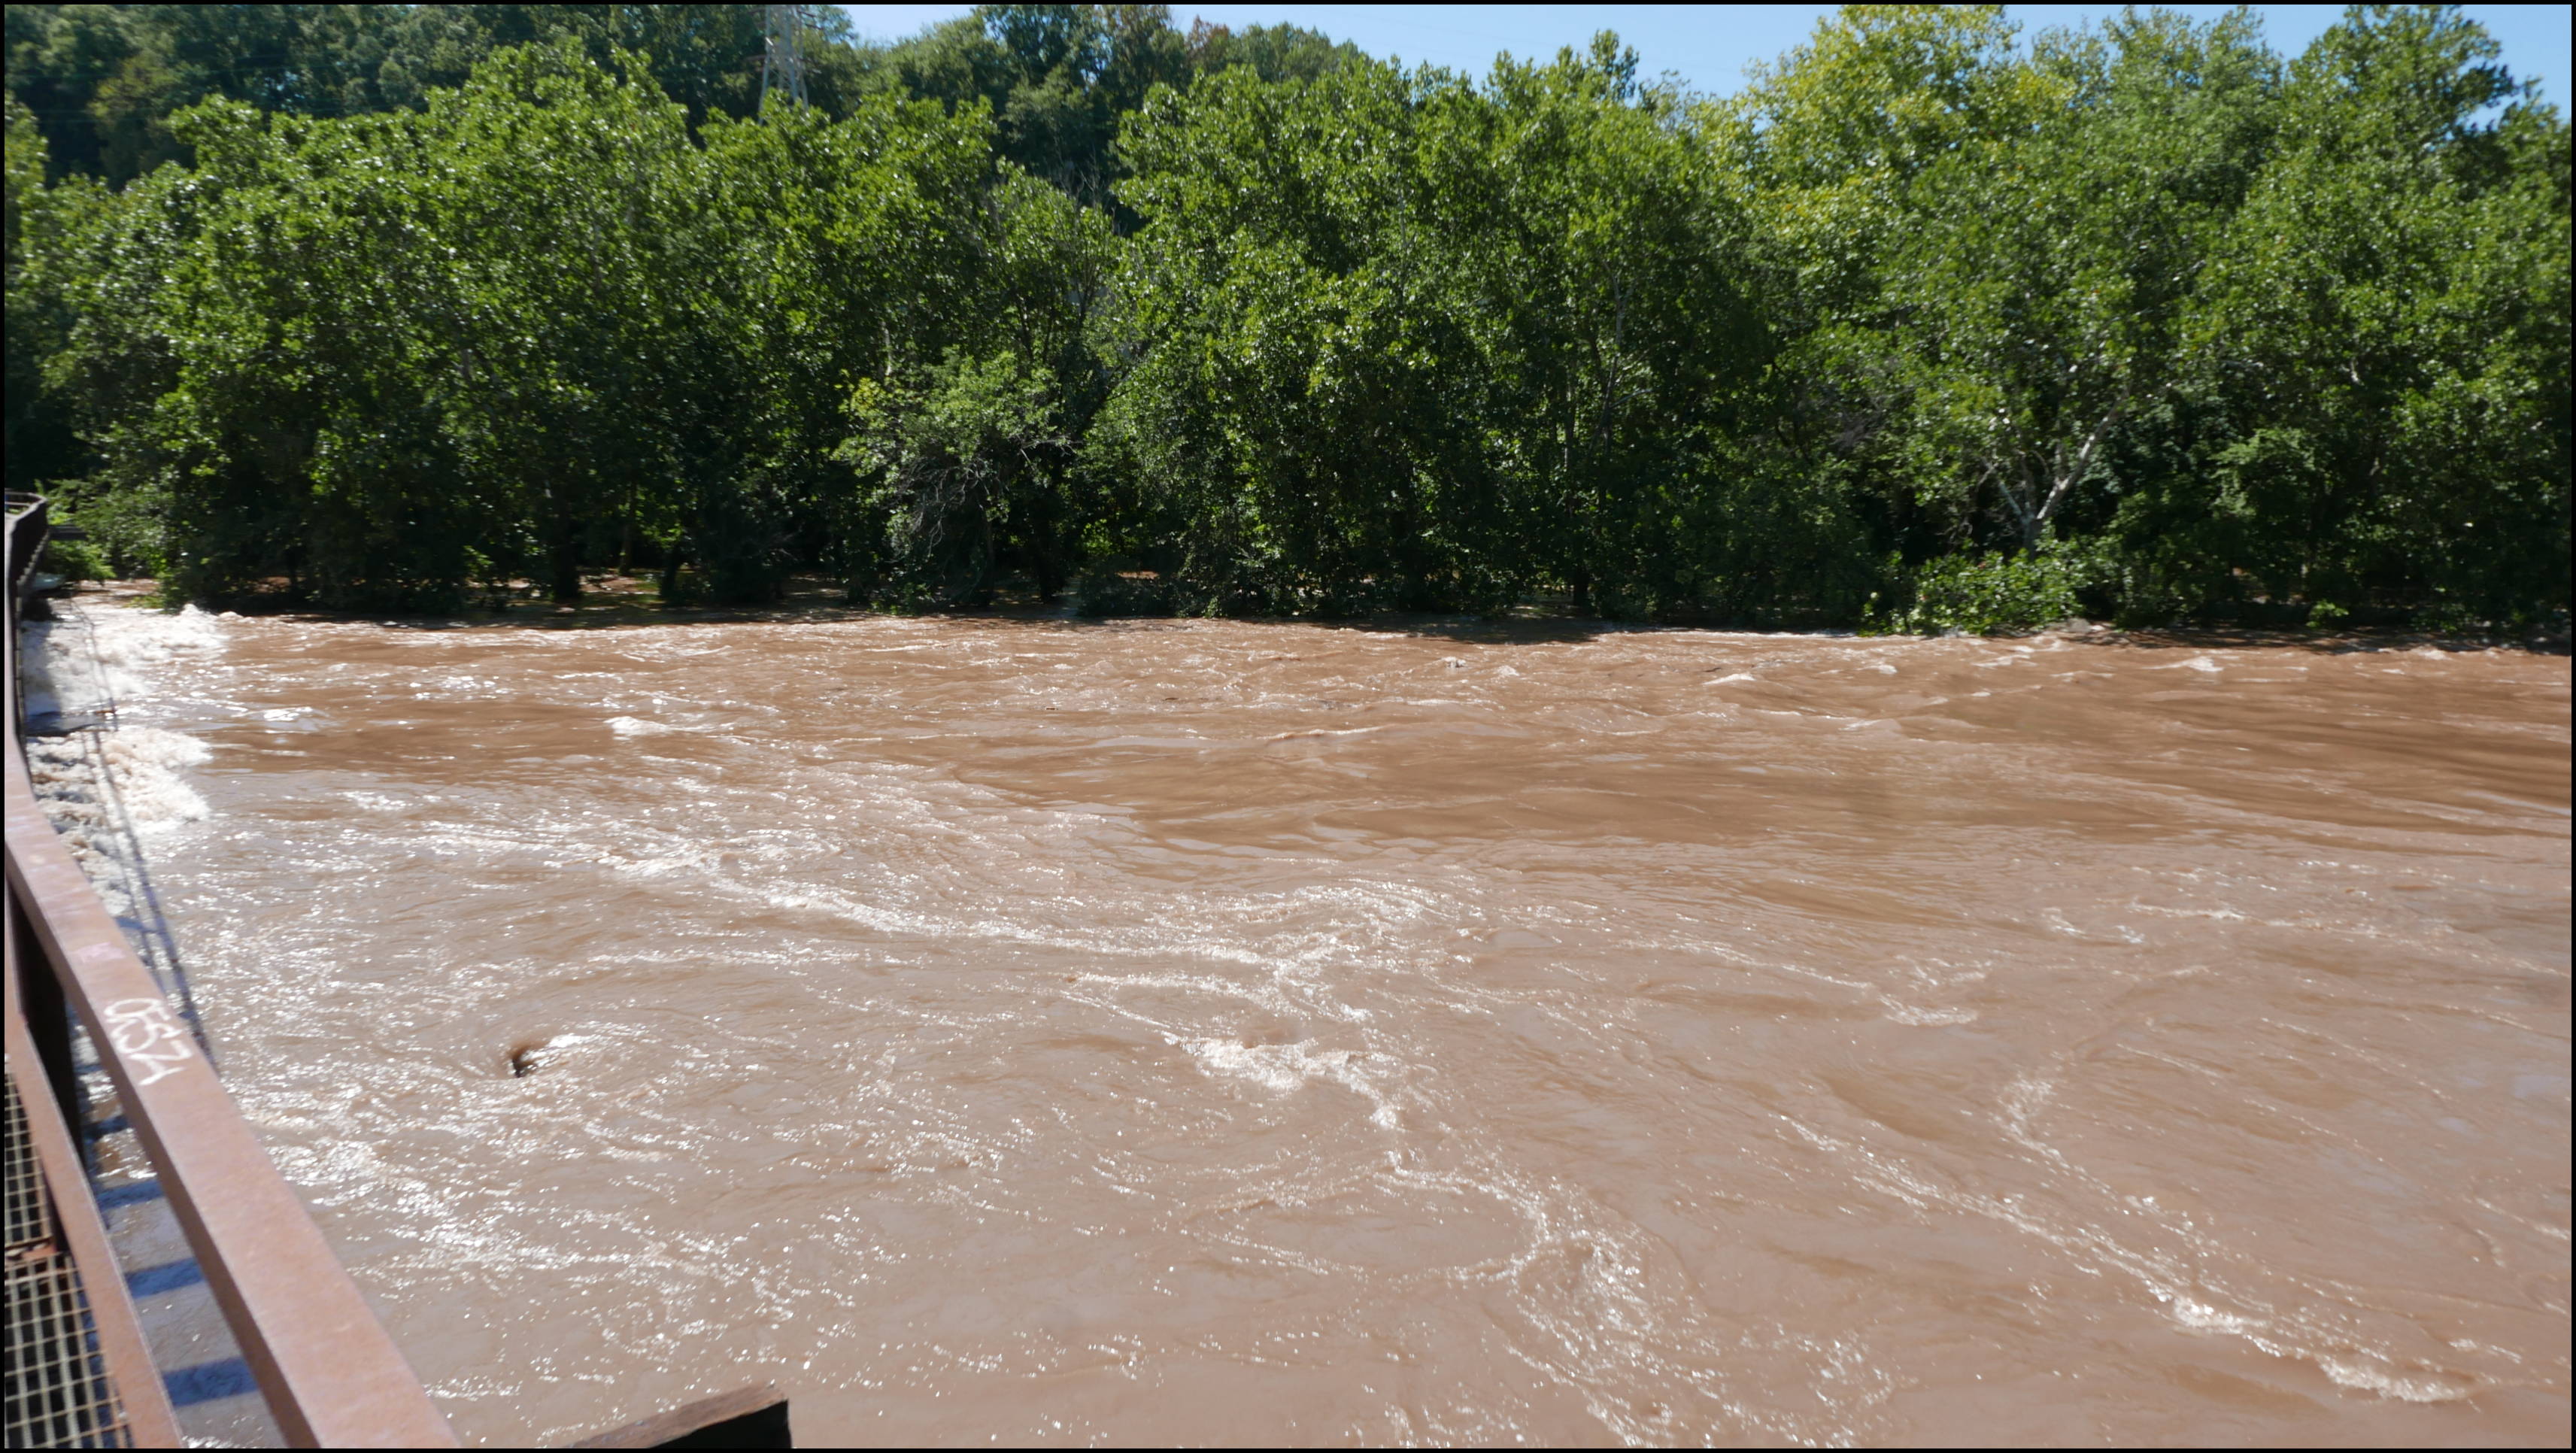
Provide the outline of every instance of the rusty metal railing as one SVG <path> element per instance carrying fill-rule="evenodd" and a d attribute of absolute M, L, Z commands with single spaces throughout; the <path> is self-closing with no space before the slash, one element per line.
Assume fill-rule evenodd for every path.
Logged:
<path fill-rule="evenodd" d="M 292 1189 L 286 1184 L 33 796 L 19 740 L 16 659 L 20 588 L 42 543 L 45 504 L 11 499 L 8 518 L 5 691 L 6 890 L 12 925 L 30 951 L 13 953 L 14 998 L 34 1009 L 57 998 L 84 1026 L 279 1429 L 293 1446 L 456 1446 L 456 1439 Z M 53 1181 L 56 1198 L 88 1197 L 85 1177 Z M 47 1065 L 56 1097 L 68 1079 L 68 1066 Z M 92 1279 L 118 1275 L 112 1261 L 92 1271 Z"/>
<path fill-rule="evenodd" d="M 19 1003 L 13 933 L 6 986 L 8 1231 L 7 1284 L 10 1398 L 6 1418 L 8 1447 L 178 1447 L 181 1437 L 96 1206 L 90 1201 L 82 1159 L 58 1110 Z"/>

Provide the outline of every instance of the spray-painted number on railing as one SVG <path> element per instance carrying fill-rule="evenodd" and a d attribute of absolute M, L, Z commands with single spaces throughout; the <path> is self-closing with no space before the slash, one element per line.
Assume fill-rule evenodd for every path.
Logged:
<path fill-rule="evenodd" d="M 138 1083 L 147 1086 L 182 1068 L 192 1055 L 186 1032 L 161 999 L 131 998 L 110 1003 L 104 1010 L 109 1032 L 119 1054 L 134 1066 L 149 1071 Z"/>

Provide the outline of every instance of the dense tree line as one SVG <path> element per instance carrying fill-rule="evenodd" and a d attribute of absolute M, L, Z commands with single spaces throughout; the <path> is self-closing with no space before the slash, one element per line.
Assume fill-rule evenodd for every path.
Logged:
<path fill-rule="evenodd" d="M 588 570 L 658 570 L 668 599 L 762 600 L 806 572 L 893 607 L 977 603 L 1013 586 L 1094 609 L 1285 612 L 1492 608 L 1544 596 L 1620 617 L 1988 629 L 2084 611 L 2136 620 L 2563 620 L 2569 591 L 2569 131 L 2453 6 L 2362 6 L 2286 63 L 2244 12 L 2209 24 L 2142 8 L 2096 28 L 2023 35 L 1998 7 L 1851 7 L 1722 102 L 1646 79 L 1616 39 L 1476 77 L 1390 65 L 1295 28 L 1179 30 L 1163 6 L 995 6 L 892 46 L 811 33 L 809 108 L 761 100 L 758 6 L 17 6 L 9 12 L 8 249 L 9 483 L 67 497 L 105 551 L 188 596 L 435 610 L 525 587 L 572 599 Z"/>

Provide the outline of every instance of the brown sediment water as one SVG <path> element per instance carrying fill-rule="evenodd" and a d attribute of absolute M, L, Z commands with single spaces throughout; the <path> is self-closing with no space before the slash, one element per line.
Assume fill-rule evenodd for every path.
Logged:
<path fill-rule="evenodd" d="M 438 630 L 98 610 L 141 781 L 160 886 L 230 1084 L 468 1440 L 558 1439 L 764 1376 L 782 1382 L 804 1442 L 2567 1443 L 2570 1434 L 2570 663 L 2533 653 L 2089 641 L 1866 640 L 1576 628 L 902 619 Z"/>

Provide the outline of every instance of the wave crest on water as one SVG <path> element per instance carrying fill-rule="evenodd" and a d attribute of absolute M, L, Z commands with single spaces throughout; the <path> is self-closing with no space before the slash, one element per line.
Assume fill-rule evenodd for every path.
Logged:
<path fill-rule="evenodd" d="M 1319 1050 L 1314 1039 L 1282 1044 L 1246 1044 L 1238 1040 L 1206 1038 L 1179 1041 L 1209 1074 L 1254 1082 L 1280 1094 L 1292 1093 L 1319 1079 L 1339 1085 L 1372 1102 L 1371 1122 L 1392 1129 L 1400 1120 L 1394 1088 L 1407 1067 L 1394 1057 L 1358 1050 Z"/>
<path fill-rule="evenodd" d="M 128 727 L 118 731 L 31 740 L 28 753 L 34 790 L 60 831 L 85 843 L 88 831 L 109 828 L 117 811 L 135 831 L 151 836 L 208 817 L 210 810 L 204 798 L 182 775 L 184 769 L 206 763 L 212 756 L 204 742 L 180 733 L 149 727 Z M 113 798 L 100 794 L 97 778 L 103 767 Z"/>
<path fill-rule="evenodd" d="M 173 613 L 120 607 L 85 612 L 95 643 L 95 657 L 111 688 L 120 697 L 144 695 L 158 688 L 158 671 L 173 662 L 221 655 L 228 646 L 227 630 L 218 617 L 191 605 Z"/>

